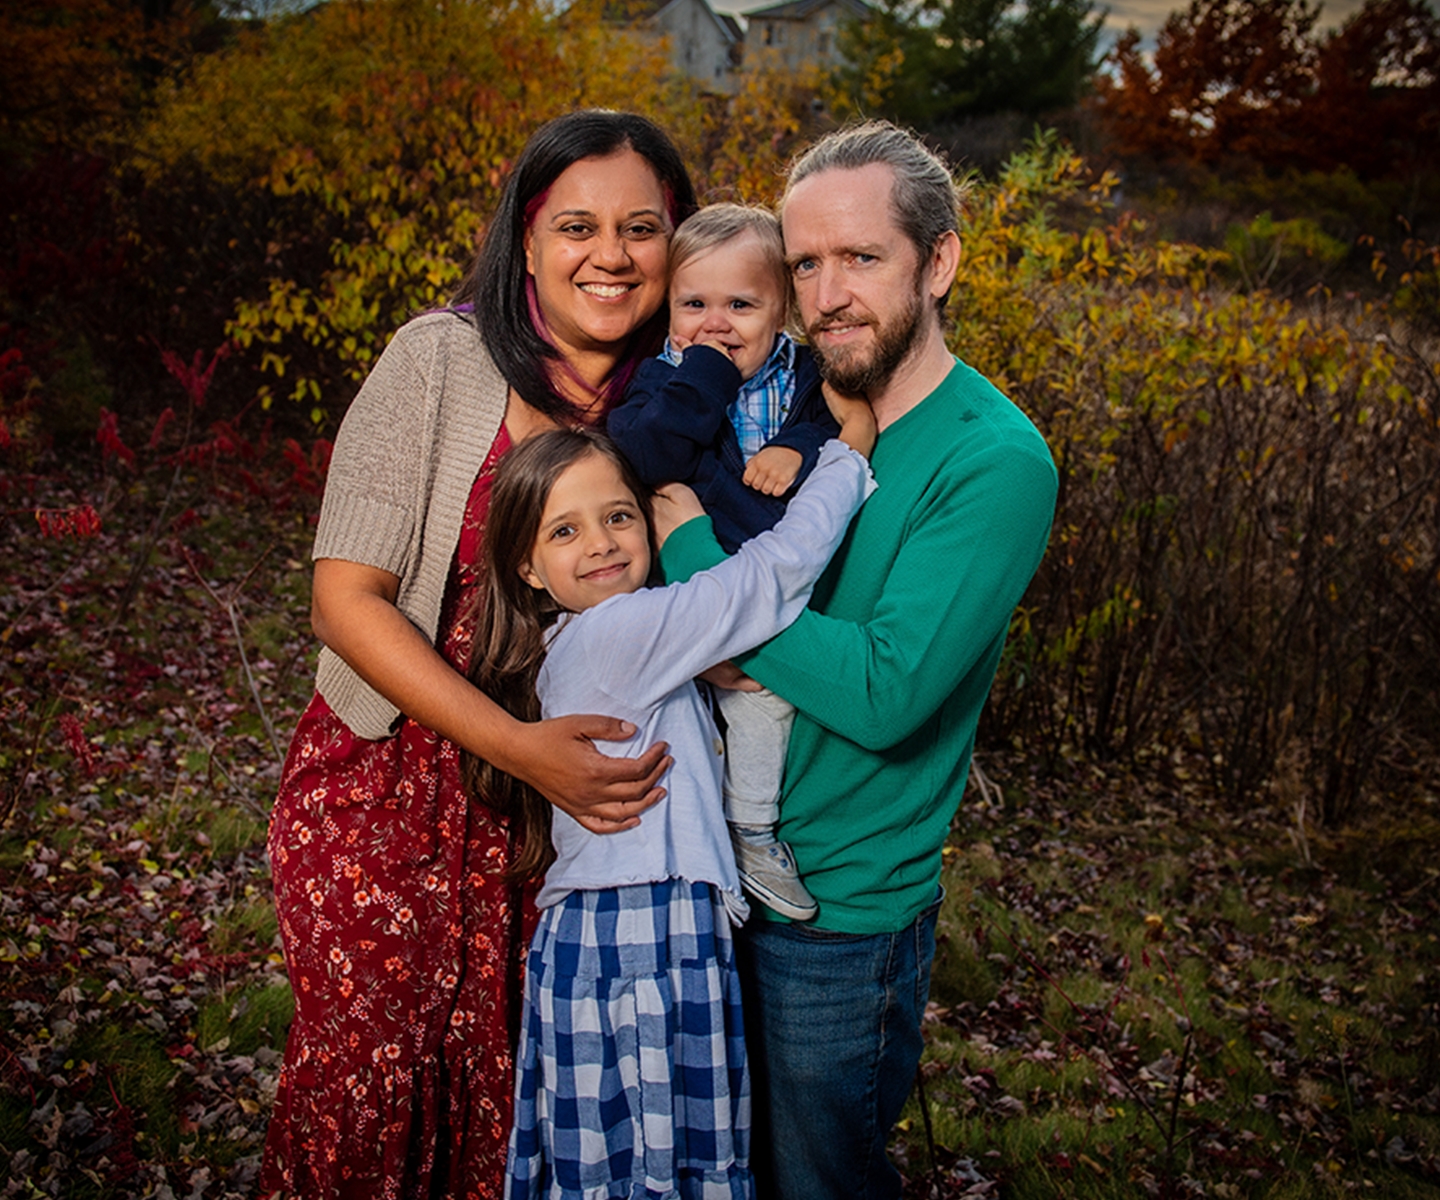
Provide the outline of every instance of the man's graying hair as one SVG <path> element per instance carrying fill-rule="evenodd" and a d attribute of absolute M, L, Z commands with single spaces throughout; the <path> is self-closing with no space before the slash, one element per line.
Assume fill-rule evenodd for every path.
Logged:
<path fill-rule="evenodd" d="M 959 209 L 965 188 L 957 185 L 946 163 L 910 132 L 886 121 L 869 121 L 829 133 L 797 156 L 789 167 L 783 204 L 795 186 L 810 176 L 832 169 L 857 169 L 877 163 L 889 165 L 895 173 L 892 202 L 896 222 L 915 247 L 922 263 L 927 260 L 939 238 L 948 231 L 958 232 Z"/>

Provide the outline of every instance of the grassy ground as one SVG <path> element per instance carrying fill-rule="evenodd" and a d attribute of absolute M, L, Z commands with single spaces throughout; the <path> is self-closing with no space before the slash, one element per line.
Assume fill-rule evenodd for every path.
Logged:
<path fill-rule="evenodd" d="M 967 1194 L 962 1182 L 977 1167 L 1005 1197 L 1120 1196 L 1316 1197 L 1362 1192 L 1388 1197 L 1440 1196 L 1440 962 L 1435 815 L 1331 836 L 1287 828 L 1261 813 L 1227 814 L 1165 767 L 1139 774 L 1087 772 L 1065 782 L 1029 778 L 1019 761 L 989 767 L 1005 798 L 995 806 L 967 807 L 946 854 L 946 900 L 934 976 L 924 1079 L 942 1194 Z M 917 1182 L 931 1161 L 921 1106 L 913 1101 L 902 1143 Z"/>
<path fill-rule="evenodd" d="M 307 550 L 313 505 L 276 465 L 113 474 L 108 485 L 74 482 L 53 467 L 0 477 L 6 513 L 0 535 L 0 1147 L 0 1195 L 251 1197 L 290 1007 L 262 846 L 283 740 L 310 688 Z M 1076 765 L 1068 778 L 1035 778 L 1022 757 L 986 751 L 944 858 L 946 889 L 923 1068 L 924 1107 L 913 1098 L 894 1145 L 916 1194 L 1009 1196 L 1440 1197 L 1440 886 L 1440 806 L 1424 796 L 1370 827 L 1329 833 L 1222 808 L 1195 785 L 1186 763 L 1159 759 L 1127 773 Z M 40 537 L 32 512 L 91 502 L 104 524 L 91 538 Z"/>

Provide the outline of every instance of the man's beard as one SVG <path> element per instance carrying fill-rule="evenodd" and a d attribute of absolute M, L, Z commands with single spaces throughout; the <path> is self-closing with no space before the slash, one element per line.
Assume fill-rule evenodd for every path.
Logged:
<path fill-rule="evenodd" d="M 848 347 L 827 351 L 820 349 L 816 335 L 824 326 L 825 319 L 814 321 L 807 330 L 808 339 L 822 378 L 843 393 L 869 396 L 884 387 L 920 337 L 924 323 L 925 302 L 917 287 L 906 307 L 888 324 L 871 324 L 875 339 L 870 347 Z"/>

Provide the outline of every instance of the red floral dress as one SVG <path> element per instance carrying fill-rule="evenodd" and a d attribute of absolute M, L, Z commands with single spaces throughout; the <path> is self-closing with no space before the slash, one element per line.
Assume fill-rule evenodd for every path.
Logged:
<path fill-rule="evenodd" d="M 520 1012 L 520 966 L 533 924 L 532 898 L 499 878 L 512 856 L 506 824 L 461 788 L 458 746 L 407 718 L 391 738 L 374 742 L 354 736 L 317 693 L 300 721 L 285 766 L 268 841 L 280 925 L 296 1006 L 266 1146 L 262 1187 L 302 1198 L 501 1197 L 512 1104 L 513 1048 Z M 469 665 L 481 538 L 495 465 L 511 443 L 502 428 L 472 488 L 442 611 L 438 643 L 445 659 L 463 673 Z"/>

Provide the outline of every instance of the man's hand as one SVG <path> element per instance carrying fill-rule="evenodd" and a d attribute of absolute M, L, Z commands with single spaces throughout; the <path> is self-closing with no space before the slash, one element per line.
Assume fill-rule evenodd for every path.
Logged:
<path fill-rule="evenodd" d="M 787 447 L 770 445 L 762 448 L 748 461 L 742 480 L 745 485 L 766 495 L 777 496 L 783 495 L 793 484 L 803 463 L 803 458 L 800 452 Z"/>
<path fill-rule="evenodd" d="M 878 435 L 876 421 L 869 402 L 862 396 L 839 392 L 830 383 L 822 381 L 822 394 L 830 411 L 840 426 L 839 438 L 858 452 L 868 458 L 872 451 Z"/>
<path fill-rule="evenodd" d="M 592 833 L 613 833 L 640 824 L 639 814 L 666 795 L 656 782 L 673 763 L 665 743 L 656 743 L 637 758 L 618 758 L 602 754 L 593 741 L 624 741 L 636 734 L 631 723 L 604 716 L 574 715 L 521 725 L 515 757 L 524 770 L 511 770 Z"/>
<path fill-rule="evenodd" d="M 684 484 L 672 483 L 663 486 L 656 491 L 652 507 L 654 519 L 656 544 L 662 546 L 672 532 L 681 525 L 697 517 L 706 515 L 692 488 Z"/>

